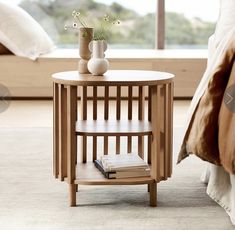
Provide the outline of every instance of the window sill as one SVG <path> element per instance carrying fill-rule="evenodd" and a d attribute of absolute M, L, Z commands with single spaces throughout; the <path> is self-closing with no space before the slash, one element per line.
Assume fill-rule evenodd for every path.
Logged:
<path fill-rule="evenodd" d="M 114 50 L 116 49 L 110 50 L 108 49 L 106 53 L 106 57 L 109 59 L 136 59 L 134 60 L 143 59 L 150 59 L 148 60 L 155 59 L 207 59 L 207 54 L 208 54 L 207 50 L 199 49 L 178 49 L 166 50 L 168 49 L 162 50 L 137 50 L 120 49 Z M 39 58 L 72 58 L 79 58 L 79 53 L 78 49 L 57 49 L 49 54 L 43 55 Z"/>

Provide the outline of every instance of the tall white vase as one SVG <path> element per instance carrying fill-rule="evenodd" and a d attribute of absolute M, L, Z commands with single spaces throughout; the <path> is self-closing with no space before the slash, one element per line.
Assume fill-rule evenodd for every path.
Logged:
<path fill-rule="evenodd" d="M 106 41 L 102 40 L 94 40 L 96 41 L 91 41 L 89 44 L 89 48 L 92 53 L 92 57 L 91 58 L 88 62 L 88 69 L 91 74 L 95 76 L 101 76 L 108 70 L 109 64 L 108 60 L 106 59 L 105 58 L 104 52 L 107 50 L 107 45 Z"/>

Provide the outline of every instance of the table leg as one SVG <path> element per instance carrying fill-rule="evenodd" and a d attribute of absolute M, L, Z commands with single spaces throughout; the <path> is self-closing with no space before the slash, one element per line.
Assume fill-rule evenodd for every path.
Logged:
<path fill-rule="evenodd" d="M 76 125 L 77 115 L 77 87 L 75 86 L 68 86 L 67 91 L 67 149 L 68 159 L 67 157 L 68 163 L 68 176 L 69 190 L 70 206 L 76 206 L 76 185 L 74 184 L 76 177 L 76 165 L 77 145 Z"/>
<path fill-rule="evenodd" d="M 58 179 L 59 171 L 59 131 L 58 133 L 59 127 L 59 123 L 58 98 L 58 85 L 57 83 L 53 83 L 53 173 L 56 179 L 57 177 Z"/>
<path fill-rule="evenodd" d="M 150 184 L 149 183 L 150 197 L 150 206 L 155 207 L 157 206 L 157 183 L 155 182 Z"/>

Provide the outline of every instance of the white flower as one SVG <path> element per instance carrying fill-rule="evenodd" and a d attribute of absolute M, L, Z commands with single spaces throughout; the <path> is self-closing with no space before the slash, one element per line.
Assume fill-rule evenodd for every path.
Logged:
<path fill-rule="evenodd" d="M 76 14 L 76 11 L 74 10 L 72 13 L 73 18 Z"/>
<path fill-rule="evenodd" d="M 77 28 L 78 26 L 78 25 L 75 21 L 73 24 L 73 28 Z"/>
<path fill-rule="evenodd" d="M 109 15 L 105 14 L 103 18 L 104 21 L 109 21 Z"/>

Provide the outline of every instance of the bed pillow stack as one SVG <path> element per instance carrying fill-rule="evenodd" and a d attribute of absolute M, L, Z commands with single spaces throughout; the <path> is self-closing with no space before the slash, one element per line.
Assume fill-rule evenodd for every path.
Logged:
<path fill-rule="evenodd" d="M 29 58 L 33 60 L 37 59 L 41 54 L 45 54 L 50 52 L 55 49 L 55 47 L 51 39 L 39 24 L 26 12 L 18 6 L 13 4 L 0 1 L 0 45 L 1 47 L 0 52 L 4 53 L 10 53 L 4 47 L 11 51 L 14 54 L 20 56 Z"/>

